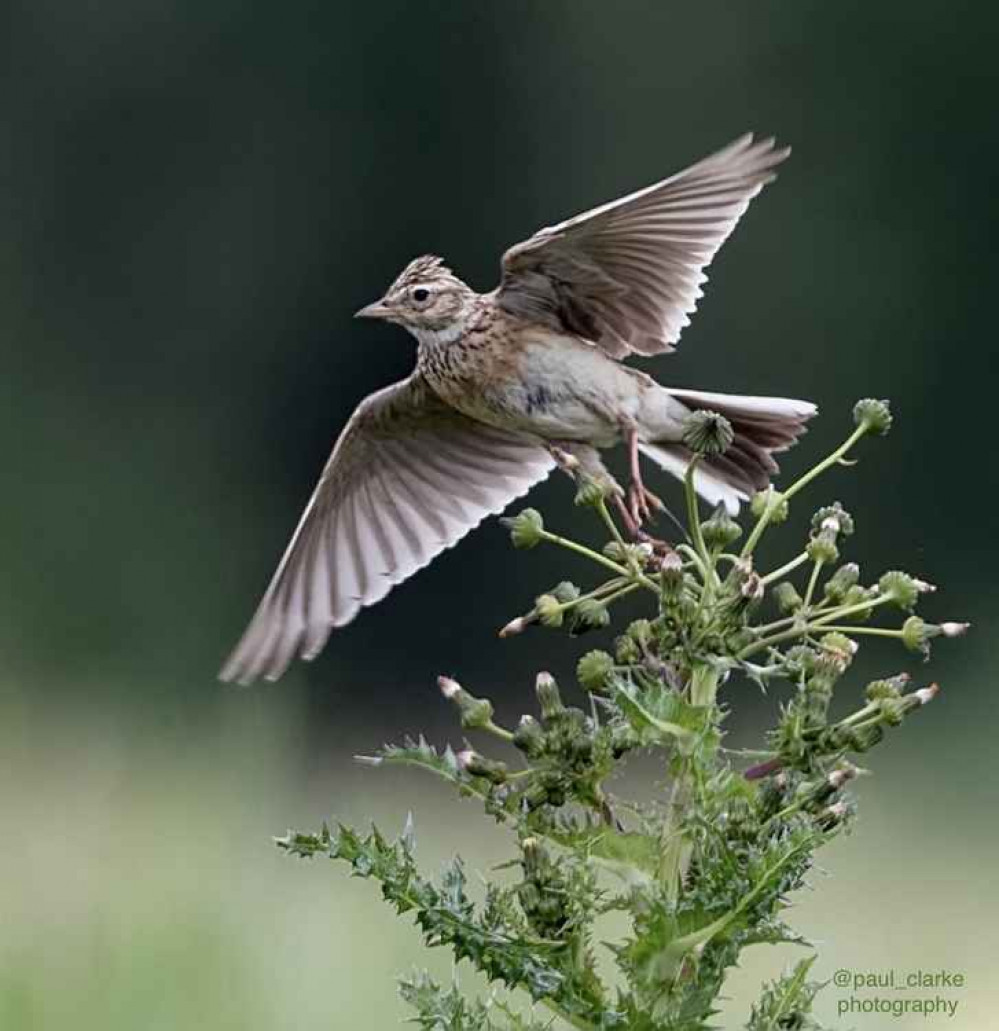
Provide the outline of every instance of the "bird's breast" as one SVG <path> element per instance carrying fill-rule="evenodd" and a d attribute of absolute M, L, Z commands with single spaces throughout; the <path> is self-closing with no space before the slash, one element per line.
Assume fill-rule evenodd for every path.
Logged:
<path fill-rule="evenodd" d="M 621 425 L 632 417 L 632 410 L 638 403 L 638 383 L 632 374 L 587 343 L 541 331 L 522 330 L 470 335 L 427 356 L 422 370 L 433 388 L 445 401 L 472 418 L 500 427 L 534 434 L 547 439 L 585 440 L 598 446 L 610 446 L 620 439 Z"/>

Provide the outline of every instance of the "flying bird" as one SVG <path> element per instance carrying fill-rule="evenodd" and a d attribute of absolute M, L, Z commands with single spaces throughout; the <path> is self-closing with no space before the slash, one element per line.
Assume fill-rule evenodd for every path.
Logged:
<path fill-rule="evenodd" d="M 401 325 L 417 339 L 416 367 L 407 378 L 371 394 L 358 405 L 339 438 L 255 615 L 219 676 L 240 682 L 281 677 L 296 654 L 310 660 L 322 650 L 333 627 L 343 626 L 474 528 L 549 475 L 555 466 L 608 483 L 627 529 L 635 535 L 659 502 L 643 483 L 639 455 L 681 478 L 692 456 L 682 442 L 684 422 L 692 410 L 711 409 L 730 420 L 736 435 L 726 453 L 702 460 L 694 476 L 700 496 L 733 512 L 778 469 L 772 454 L 793 444 L 817 409 L 807 401 L 670 389 L 620 361 L 632 354 L 655 355 L 671 352 L 701 296 L 706 268 L 749 205 L 790 152 L 770 138 L 757 141 L 750 134 L 665 180 L 538 232 L 504 253 L 499 287 L 477 294 L 435 256 L 418 257 L 407 265 L 382 298 L 356 314 Z M 630 485 L 622 491 L 602 464 L 599 451 L 622 443 L 629 449 Z"/>

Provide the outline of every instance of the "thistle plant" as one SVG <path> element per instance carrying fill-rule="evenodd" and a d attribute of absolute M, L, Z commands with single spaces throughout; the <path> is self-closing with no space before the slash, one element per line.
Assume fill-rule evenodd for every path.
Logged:
<path fill-rule="evenodd" d="M 726 972 L 751 944 L 807 943 L 784 919 L 790 895 L 803 885 L 819 849 L 850 826 L 856 807 L 849 790 L 862 758 L 937 694 L 936 684 L 915 685 L 907 672 L 892 672 L 861 687 L 849 673 L 861 642 L 882 637 L 926 659 L 934 639 L 964 634 L 967 624 L 926 622 L 913 611 L 933 586 L 908 573 L 889 570 L 872 583 L 839 554 L 854 530 L 854 519 L 837 501 L 818 508 L 799 552 L 775 569 L 757 569 L 757 546 L 824 471 L 847 460 L 862 438 L 887 434 L 892 418 L 886 401 L 863 400 L 854 407 L 854 429 L 841 445 L 783 491 L 771 487 L 752 498 L 747 532 L 721 508 L 704 519 L 693 487 L 700 459 L 725 450 L 733 436 L 723 417 L 699 411 L 688 422 L 685 442 L 695 456 L 684 480 L 688 539 L 674 546 L 626 541 L 610 515 L 606 487 L 583 481 L 576 501 L 594 510 L 607 540 L 595 548 L 554 533 L 533 508 L 508 521 L 512 542 L 519 550 L 552 545 L 588 559 L 601 579 L 593 586 L 564 581 L 543 592 L 500 632 L 506 638 L 536 626 L 576 635 L 608 627 L 616 602 L 632 594 L 647 600 L 648 613 L 625 626 L 610 650 L 589 650 L 577 661 L 576 686 L 563 689 L 547 671 L 536 675 L 536 710 L 510 729 L 497 723 L 492 703 L 445 676 L 439 690 L 474 743 L 438 750 L 420 736 L 364 760 L 376 766 L 406 765 L 436 774 L 510 832 L 512 857 L 486 879 L 484 894 L 470 891 L 463 862 L 456 857 L 435 880 L 417 867 L 412 820 L 396 840 L 336 823 L 311 834 L 290 831 L 277 845 L 295 855 L 333 858 L 380 884 L 383 896 L 401 914 L 412 914 L 428 946 L 446 946 L 491 983 L 487 998 L 476 998 L 421 973 L 401 982 L 402 995 L 415 1011 L 414 1024 L 429 1031 L 526 1031 L 565 1025 L 584 1030 L 688 1031 L 710 1027 Z M 818 1028 L 809 1008 L 820 985 L 808 978 L 814 952 L 763 988 L 744 1025 L 749 1030 Z M 727 706 L 754 682 L 782 698 L 774 727 L 753 753 L 723 747 Z M 657 755 L 664 785 L 652 802 L 631 802 L 613 795 L 607 785 L 630 753 Z M 834 690 L 852 707 L 847 716 L 831 715 Z"/>

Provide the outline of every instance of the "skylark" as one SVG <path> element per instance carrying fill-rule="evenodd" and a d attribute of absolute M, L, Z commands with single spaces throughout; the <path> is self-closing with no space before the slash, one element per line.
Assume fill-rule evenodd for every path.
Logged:
<path fill-rule="evenodd" d="M 691 457 L 681 440 L 685 418 L 704 407 L 727 416 L 736 434 L 727 452 L 702 462 L 694 477 L 701 497 L 732 511 L 778 469 L 771 455 L 793 444 L 816 409 L 806 401 L 671 389 L 619 361 L 630 354 L 653 355 L 671 351 L 701 296 L 705 268 L 789 150 L 747 135 L 711 156 L 659 183 L 540 231 L 503 254 L 501 285 L 485 295 L 473 291 L 433 255 L 410 262 L 382 298 L 356 315 L 398 323 L 418 340 L 416 367 L 410 376 L 363 399 L 344 428 L 250 625 L 221 672 L 222 680 L 277 679 L 297 653 L 310 660 L 324 647 L 332 628 L 344 625 L 475 527 L 545 478 L 555 466 L 611 484 L 622 518 L 633 534 L 659 502 L 642 483 L 639 453 L 681 478 Z M 598 452 L 622 442 L 629 448 L 631 483 L 626 493 L 615 485 Z"/>

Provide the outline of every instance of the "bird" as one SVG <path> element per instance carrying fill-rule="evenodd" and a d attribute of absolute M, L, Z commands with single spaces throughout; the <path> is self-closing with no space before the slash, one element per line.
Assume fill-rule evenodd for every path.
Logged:
<path fill-rule="evenodd" d="M 330 635 L 457 542 L 489 515 L 498 514 L 557 468 L 607 485 L 629 532 L 637 536 L 661 503 L 643 482 L 639 456 L 682 479 L 693 455 L 682 441 L 685 420 L 697 409 L 719 413 L 731 422 L 735 439 L 724 453 L 701 459 L 692 479 L 701 498 L 733 513 L 778 470 L 773 454 L 794 444 L 817 409 L 806 401 L 669 388 L 621 359 L 670 353 L 698 303 L 707 267 L 756 196 L 791 152 L 770 137 L 757 140 L 751 133 L 666 179 L 537 232 L 502 254 L 500 285 L 486 294 L 469 288 L 438 256 L 421 255 L 407 265 L 382 297 L 355 314 L 404 327 L 417 341 L 415 367 L 409 376 L 362 399 L 342 430 L 302 516 L 249 625 L 219 674 L 223 681 L 276 680 L 298 655 L 307 660 L 319 655 Z M 623 490 L 603 465 L 599 452 L 623 443 L 629 454 L 630 484 Z"/>

